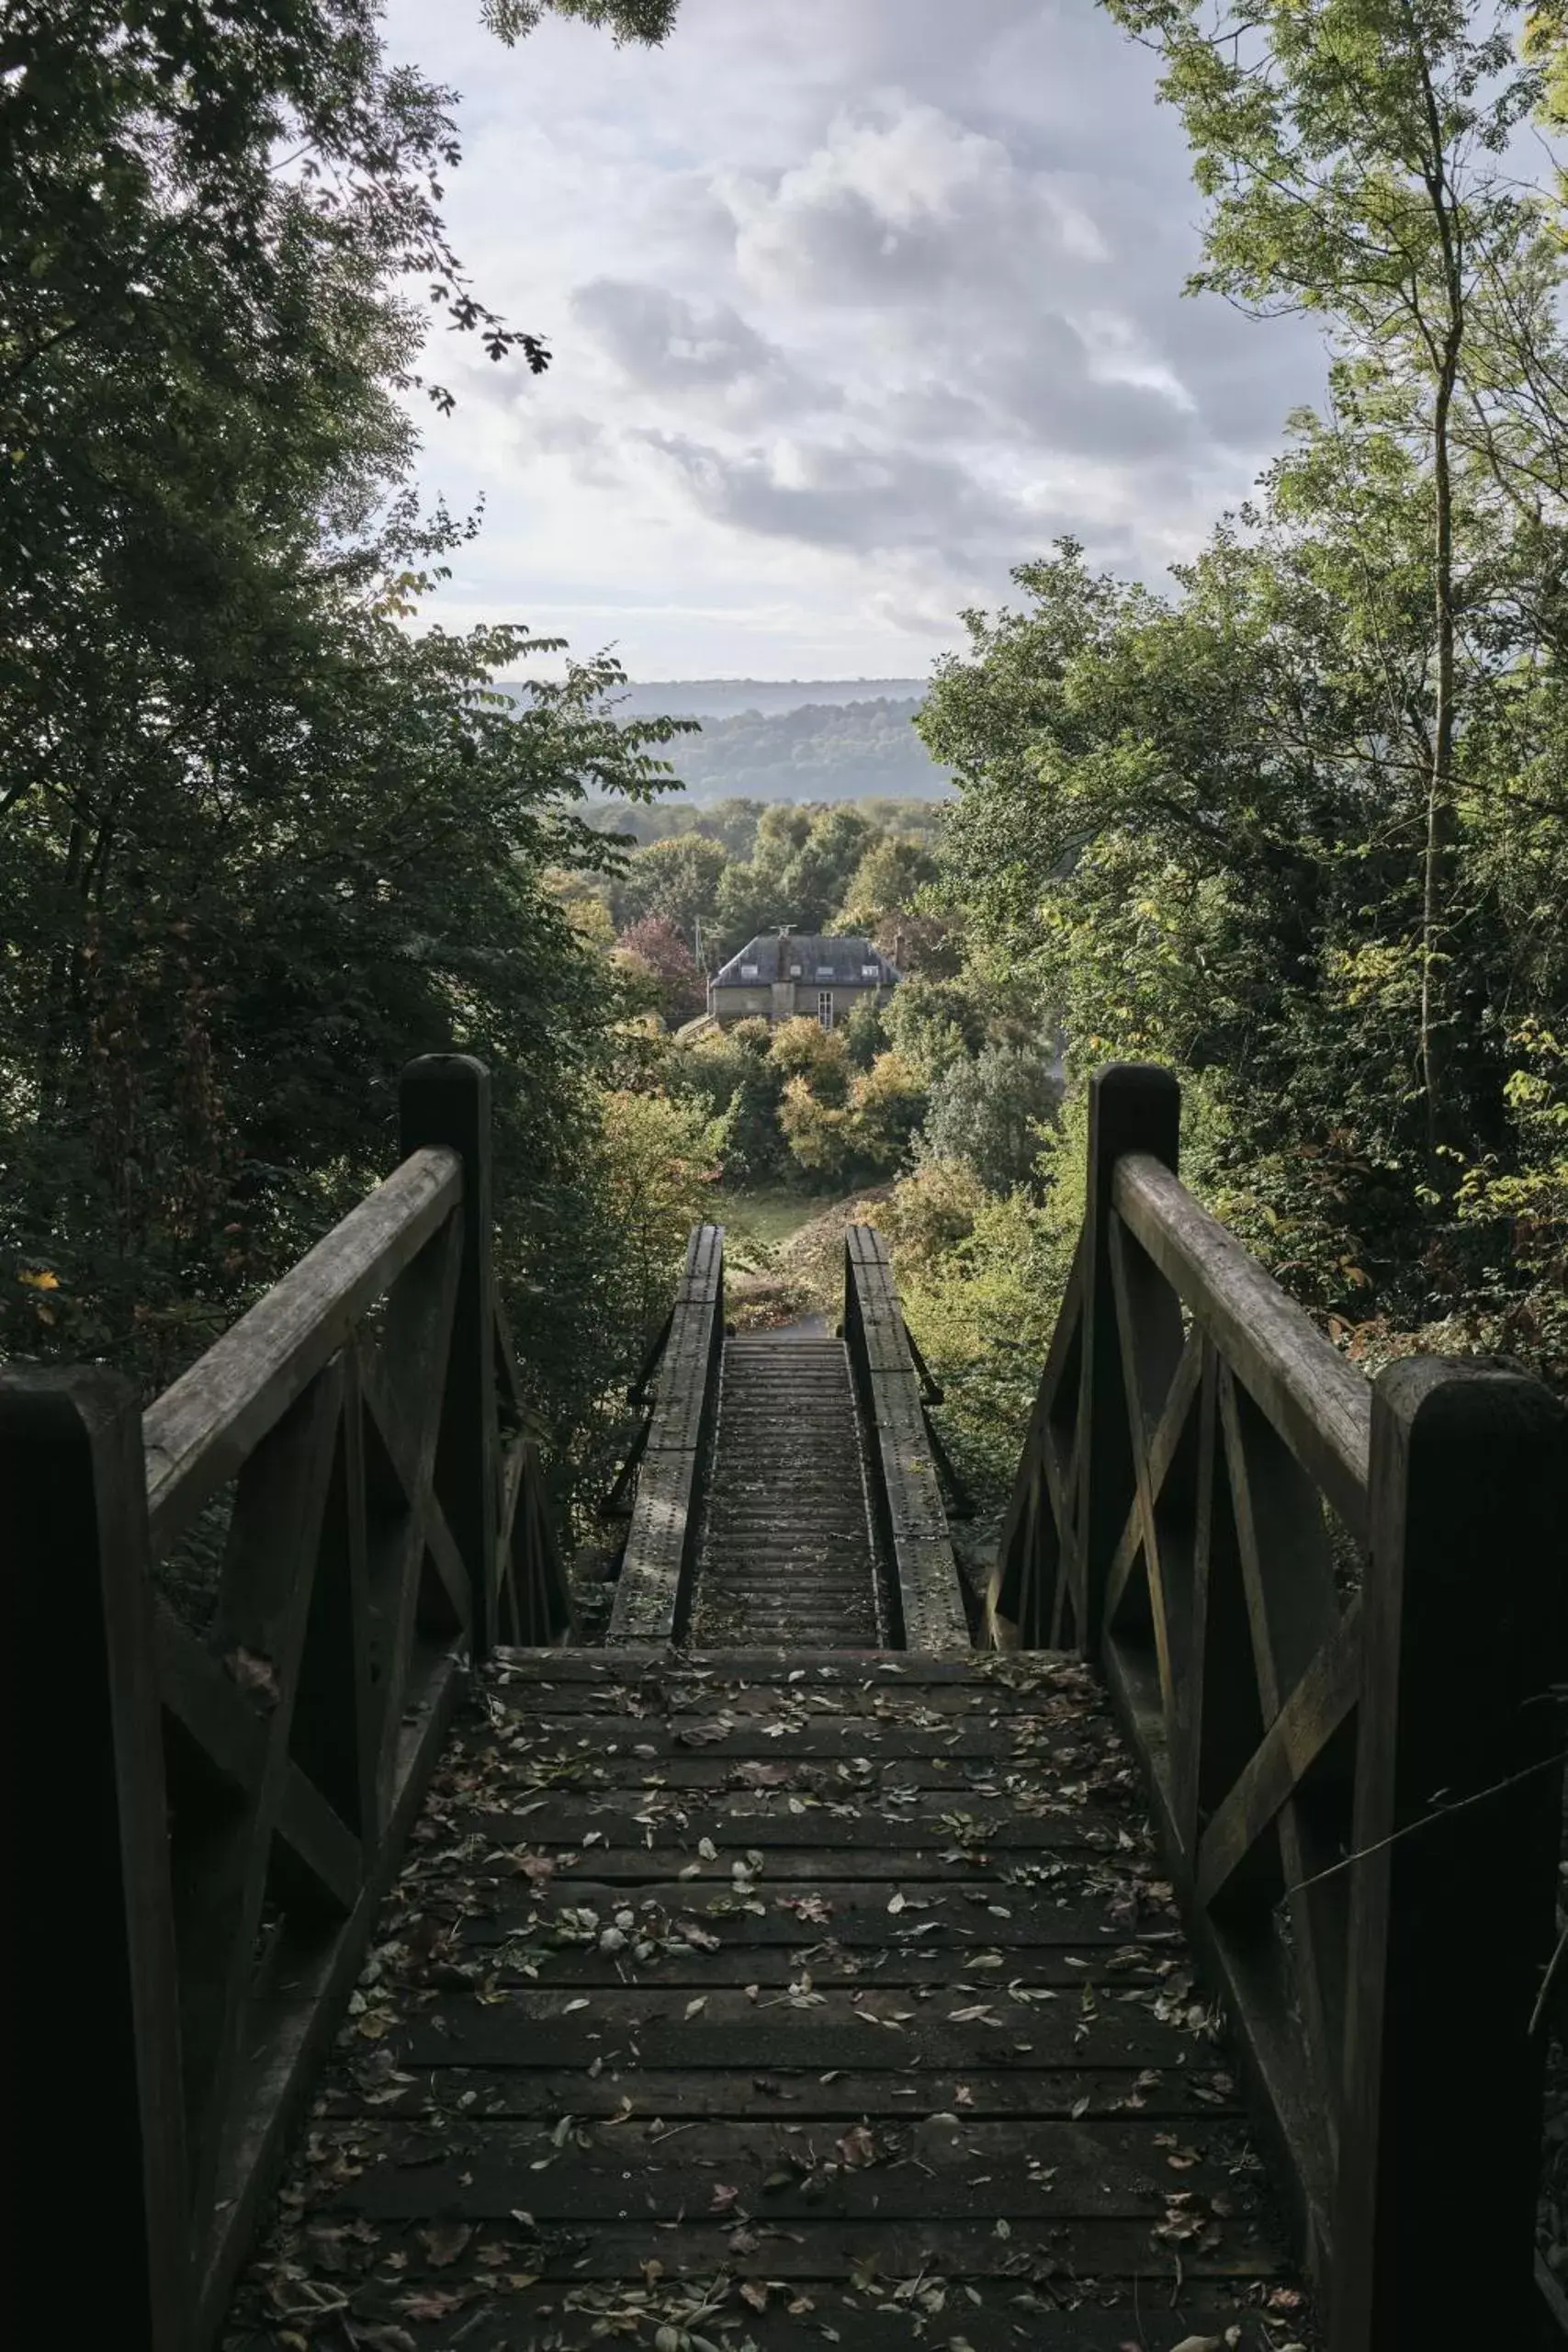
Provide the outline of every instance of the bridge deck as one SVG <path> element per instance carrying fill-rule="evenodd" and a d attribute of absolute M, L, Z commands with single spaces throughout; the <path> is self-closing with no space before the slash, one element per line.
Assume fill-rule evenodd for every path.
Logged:
<path fill-rule="evenodd" d="M 1086 1671 L 1060 1657 L 976 1659 L 768 1651 L 705 1654 L 511 1652 L 444 1760 L 272 2233 L 235 2305 L 228 2346 L 363 2345 L 380 2352 L 483 2352 L 626 2339 L 663 2352 L 819 2343 L 1167 2352 L 1188 2337 L 1275 2352 L 1306 2332 L 1260 2198 L 1261 2177 L 1145 1831 L 1134 1768 Z"/>
<path fill-rule="evenodd" d="M 843 1341 L 828 1335 L 801 1338 L 787 1330 L 728 1338 L 724 1345 L 716 1432 L 693 1601 L 693 1639 L 707 1649 L 741 1643 L 779 1643 L 791 1648 L 874 1646 L 884 1631 L 856 1404 Z"/>

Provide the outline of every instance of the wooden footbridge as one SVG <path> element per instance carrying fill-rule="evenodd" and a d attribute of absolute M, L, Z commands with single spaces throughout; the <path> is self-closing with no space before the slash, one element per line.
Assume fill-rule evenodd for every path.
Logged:
<path fill-rule="evenodd" d="M 1562 1776 L 1568 1415 L 1507 1366 L 1406 1361 L 1369 1386 L 1179 1182 L 1177 1087 L 1162 1071 L 1118 1066 L 1095 1081 L 1086 1221 L 983 1610 L 955 1571 L 926 1380 L 874 1232 L 850 1229 L 841 1335 L 726 1335 L 721 1234 L 703 1227 L 638 1396 L 647 1412 L 622 1484 L 631 1518 L 607 1645 L 578 1647 L 514 1351 L 491 1278 L 486 1074 L 451 1057 L 411 1067 L 397 1170 L 149 1410 L 100 1370 L 0 1374 L 0 1456 L 21 1770 L 15 1771 L 12 2282 L 70 2342 L 163 2352 L 243 2346 L 436 2352 L 621 2342 L 666 2352 L 829 2344 L 1086 2352 L 1396 2352 L 1561 2341 L 1562 2299 L 1533 2251 Z M 197 1540 L 222 1559 L 206 1626 L 175 1616 L 153 1571 Z"/>

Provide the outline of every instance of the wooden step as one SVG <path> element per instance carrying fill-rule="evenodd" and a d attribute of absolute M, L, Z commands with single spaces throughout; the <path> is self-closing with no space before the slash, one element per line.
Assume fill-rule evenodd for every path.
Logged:
<path fill-rule="evenodd" d="M 810 2345 L 930 2346 L 930 2352 L 1165 2352 L 1190 2338 L 1250 2352 L 1315 2338 L 1283 2253 L 1213 2011 L 1197 1988 L 1128 1756 L 1091 1681 L 1077 1662 L 813 1653 L 780 1645 L 714 1652 L 502 1654 L 440 1770 L 265 2248 L 242 2291 L 224 2352 L 288 2341 L 301 2313 L 347 2312 L 346 2338 L 402 2352 L 574 2352 L 603 2342 L 782 2352 Z"/>

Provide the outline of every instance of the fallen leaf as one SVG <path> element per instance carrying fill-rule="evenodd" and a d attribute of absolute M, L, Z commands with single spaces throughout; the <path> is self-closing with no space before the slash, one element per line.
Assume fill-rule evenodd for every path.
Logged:
<path fill-rule="evenodd" d="M 417 2233 L 426 2251 L 428 2259 L 433 2267 L 446 2267 L 456 2260 L 468 2245 L 473 2233 L 471 2225 L 449 2221 L 436 2222 L 420 2229 Z"/>

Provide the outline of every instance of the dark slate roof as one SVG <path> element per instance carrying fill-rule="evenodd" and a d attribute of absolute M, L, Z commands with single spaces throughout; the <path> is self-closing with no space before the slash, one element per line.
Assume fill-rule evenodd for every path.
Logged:
<path fill-rule="evenodd" d="M 868 985 L 862 967 L 874 963 L 878 968 L 877 986 L 895 986 L 901 977 L 897 967 L 866 938 L 792 933 L 785 939 L 774 933 L 757 936 L 720 968 L 714 978 L 714 987 L 758 987 L 791 978 L 791 966 L 798 966 L 800 984 Z M 742 974 L 742 967 L 756 967 L 755 977 Z"/>

